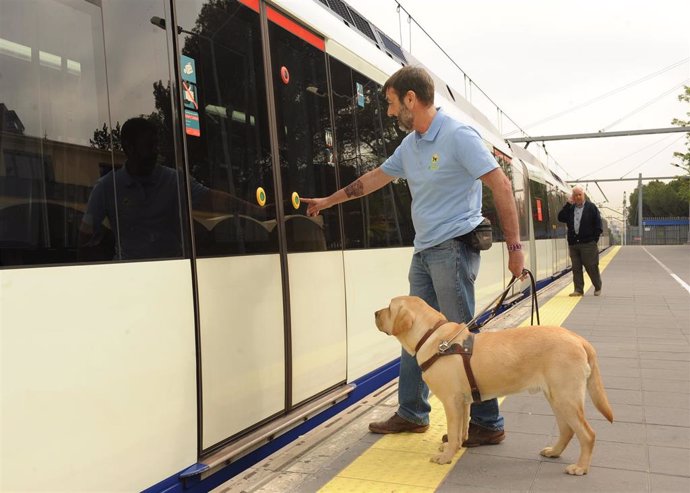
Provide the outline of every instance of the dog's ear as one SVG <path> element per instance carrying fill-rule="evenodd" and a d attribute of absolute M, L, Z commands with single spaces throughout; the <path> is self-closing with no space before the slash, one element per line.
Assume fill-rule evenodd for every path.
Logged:
<path fill-rule="evenodd" d="M 409 330 L 412 328 L 413 320 L 412 313 L 404 307 L 399 310 L 397 315 L 394 321 L 391 335 L 397 335 Z"/>

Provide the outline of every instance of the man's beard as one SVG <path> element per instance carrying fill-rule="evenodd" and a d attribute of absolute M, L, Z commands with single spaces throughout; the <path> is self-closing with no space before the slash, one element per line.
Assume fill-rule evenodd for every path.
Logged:
<path fill-rule="evenodd" d="M 411 132 L 413 129 L 413 124 L 414 118 L 410 110 L 409 110 L 403 105 L 400 110 L 397 116 L 398 125 L 401 130 L 405 132 Z"/>

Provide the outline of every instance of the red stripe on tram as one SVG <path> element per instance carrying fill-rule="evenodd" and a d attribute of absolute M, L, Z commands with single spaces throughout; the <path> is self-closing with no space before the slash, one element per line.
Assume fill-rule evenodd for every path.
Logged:
<path fill-rule="evenodd" d="M 268 19 L 291 33 L 322 51 L 325 51 L 325 41 L 321 38 L 311 32 L 273 9 L 269 6 L 267 9 Z"/>
<path fill-rule="evenodd" d="M 258 13 L 259 11 L 259 0 L 238 0 L 239 2 L 240 3 L 250 8 L 256 12 Z"/>

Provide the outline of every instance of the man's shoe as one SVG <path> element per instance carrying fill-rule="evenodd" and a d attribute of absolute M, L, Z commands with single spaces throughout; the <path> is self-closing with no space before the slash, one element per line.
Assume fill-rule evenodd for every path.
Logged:
<path fill-rule="evenodd" d="M 575 291 L 571 293 L 568 295 L 571 297 L 579 297 L 583 296 L 583 293 L 581 292 Z"/>
<path fill-rule="evenodd" d="M 374 433 L 383 434 L 389 434 L 405 432 L 422 433 L 428 430 L 429 426 L 428 424 L 424 425 L 419 425 L 411 422 L 401 417 L 397 413 L 387 420 L 378 422 L 370 423 L 369 426 L 369 430 Z"/>
<path fill-rule="evenodd" d="M 468 439 L 462 443 L 462 447 L 470 448 L 485 445 L 491 445 L 498 444 L 505 439 L 505 434 L 504 430 L 492 430 L 470 423 L 468 434 Z M 447 435 L 443 435 L 442 440 L 444 443 L 448 441 Z"/>
<path fill-rule="evenodd" d="M 601 289 L 599 290 L 595 290 L 594 292 L 594 296 L 600 296 L 601 294 Z"/>

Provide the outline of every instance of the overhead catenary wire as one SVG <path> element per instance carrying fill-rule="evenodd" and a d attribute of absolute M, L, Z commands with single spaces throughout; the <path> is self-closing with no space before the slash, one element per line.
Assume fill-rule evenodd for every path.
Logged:
<path fill-rule="evenodd" d="M 636 170 L 667 149 L 672 146 L 676 143 L 681 139 L 685 137 L 685 135 L 681 135 L 681 136 L 677 138 L 672 142 L 650 157 L 638 165 L 633 168 L 629 171 L 619 178 L 623 178 L 630 173 Z"/>
<path fill-rule="evenodd" d="M 608 168 L 621 161 L 641 152 L 662 142 L 670 137 L 674 137 L 674 134 L 668 134 L 660 139 L 654 142 L 636 150 L 601 167 L 589 173 L 582 175 L 574 180 L 581 180 L 585 178 L 601 171 Z"/>
<path fill-rule="evenodd" d="M 684 58 L 664 68 L 612 90 L 579 104 L 529 124 L 524 127 L 529 128 L 553 120 L 571 112 L 582 108 L 604 99 L 636 85 L 651 79 L 688 62 L 690 58 Z M 505 136 L 509 136 L 521 130 L 514 130 Z"/>
<path fill-rule="evenodd" d="M 670 89 L 648 101 L 646 103 L 630 112 L 624 116 L 610 124 L 603 127 L 598 132 L 603 132 L 614 126 L 647 107 L 656 102 L 665 96 L 674 92 L 681 87 L 685 86 L 690 80 L 690 79 L 686 79 L 679 84 L 675 85 Z"/>

